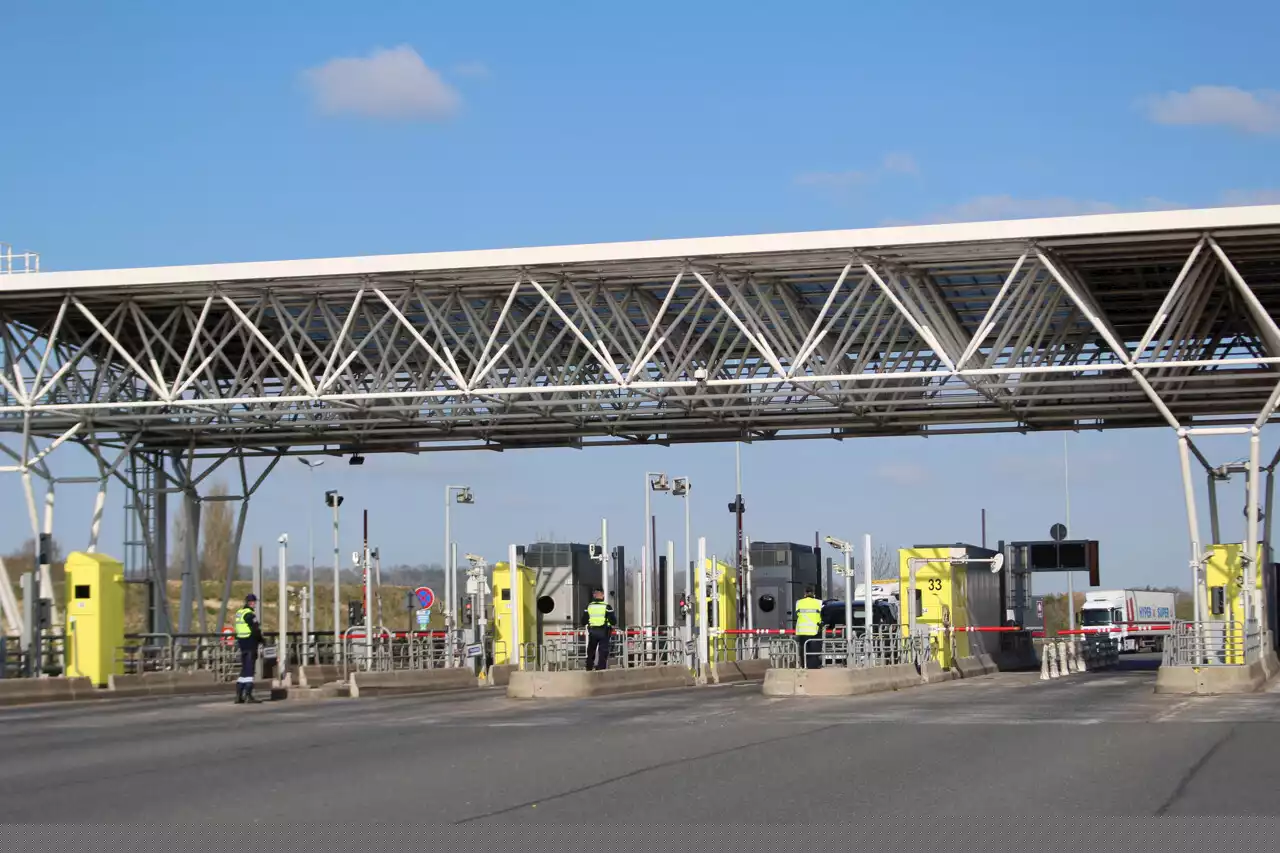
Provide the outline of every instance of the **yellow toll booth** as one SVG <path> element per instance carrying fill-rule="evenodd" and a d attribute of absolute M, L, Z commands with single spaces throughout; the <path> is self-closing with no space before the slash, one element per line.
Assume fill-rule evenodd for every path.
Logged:
<path fill-rule="evenodd" d="M 967 558 L 982 559 L 993 557 L 996 552 L 972 546 L 919 546 L 899 550 L 900 574 L 900 621 L 902 636 L 909 636 L 911 609 L 915 607 L 915 622 L 918 632 L 929 629 L 935 657 L 944 669 L 950 669 L 955 658 L 993 652 L 998 644 L 994 634 L 974 634 L 953 629 L 971 627 L 996 627 L 1002 624 L 1001 586 L 998 575 L 991 572 L 989 563 L 965 563 Z M 915 602 L 910 601 L 911 567 L 915 560 Z"/>
<path fill-rule="evenodd" d="M 1205 611 L 1207 621 L 1233 622 L 1236 629 L 1223 639 L 1223 662 L 1229 664 L 1241 664 L 1245 663 L 1244 650 L 1244 614 L 1241 593 L 1244 586 L 1243 543 L 1215 544 L 1209 546 L 1210 557 L 1205 565 L 1206 596 Z M 1257 566 L 1262 567 L 1262 547 L 1259 543 Z M 1261 589 L 1262 579 L 1259 575 L 1258 584 Z"/>
<path fill-rule="evenodd" d="M 122 563 L 103 554 L 74 552 L 68 555 L 65 566 L 67 599 L 66 607 L 68 631 L 67 650 L 67 674 L 73 677 L 88 677 L 96 686 L 105 687 L 111 674 L 123 674 L 123 660 L 117 660 L 117 652 L 124 644 L 125 588 Z"/>
<path fill-rule="evenodd" d="M 536 642 L 537 622 L 535 586 L 537 572 L 526 566 L 517 566 L 518 583 L 514 597 L 518 622 L 519 637 L 513 636 L 512 613 L 512 599 L 509 562 L 494 563 L 491 583 L 494 619 L 494 665 L 516 664 L 518 660 L 517 654 L 519 645 Z"/>
<path fill-rule="evenodd" d="M 709 603 L 709 613 L 713 630 L 711 646 L 711 652 L 713 659 L 721 661 L 736 661 L 737 635 L 724 635 L 723 631 L 736 630 L 738 625 L 737 577 L 732 564 L 706 559 L 707 578 L 714 592 Z"/>

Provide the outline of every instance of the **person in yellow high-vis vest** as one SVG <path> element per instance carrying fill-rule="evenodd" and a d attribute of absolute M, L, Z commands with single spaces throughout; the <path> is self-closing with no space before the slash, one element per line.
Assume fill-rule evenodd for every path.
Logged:
<path fill-rule="evenodd" d="M 257 601 L 256 595 L 250 593 L 246 598 L 244 607 L 237 610 L 234 617 L 234 633 L 241 657 L 241 669 L 236 684 L 236 703 L 255 703 L 259 701 L 253 696 L 254 672 L 259 648 L 263 640 L 261 628 L 254 609 Z"/>
<path fill-rule="evenodd" d="M 586 671 L 607 669 L 613 626 L 617 623 L 613 607 L 604 600 L 603 590 L 596 587 L 593 591 L 592 600 L 585 610 L 585 620 L 587 631 L 587 648 Z"/>
<path fill-rule="evenodd" d="M 807 669 L 822 668 L 822 625 L 821 618 L 822 602 L 816 598 L 812 587 L 806 587 L 803 597 L 795 603 L 795 634 L 800 654 L 803 658 L 803 667 Z"/>

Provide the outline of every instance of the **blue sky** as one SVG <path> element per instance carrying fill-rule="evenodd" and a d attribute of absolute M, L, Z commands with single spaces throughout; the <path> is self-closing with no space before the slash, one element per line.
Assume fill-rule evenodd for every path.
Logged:
<path fill-rule="evenodd" d="M 879 224 L 1280 201 L 1280 76 L 1273 61 L 1280 11 L 1270 3 L 1233 3 L 1234 13 L 1205 20 L 1203 2 L 1074 3 L 1042 9 L 1022 3 L 743 3 L 549 4 L 181 4 L 136 2 L 127 4 L 8 4 L 0 76 L 7 103 L 0 147 L 0 240 L 41 253 L 44 269 L 141 266 L 871 226 Z M 815 530 L 848 538 L 867 531 L 888 544 L 978 538 L 979 507 L 988 506 L 990 539 L 1038 537 L 1064 514 L 1061 436 L 760 444 L 743 449 L 750 533 L 754 538 L 811 540 Z M 694 477 L 696 527 L 720 550 L 732 541 L 733 446 L 372 458 L 362 470 L 330 463 L 317 474 L 317 488 L 338 486 L 374 515 L 374 536 L 394 561 L 440 560 L 443 484 L 473 484 L 479 502 L 454 514 L 461 548 L 500 557 L 506 543 L 545 534 L 592 540 L 603 514 L 627 543 L 639 541 L 645 469 Z M 1174 438 L 1165 431 L 1072 435 L 1072 521 L 1075 534 L 1101 539 L 1109 584 L 1185 581 L 1186 547 Z M 306 543 L 306 470 L 290 461 L 258 497 L 245 541 L 271 543 L 282 530 Z M 59 494 L 59 537 L 74 545 L 87 529 L 92 488 L 70 485 Z M 683 538 L 677 501 L 657 500 L 664 537 Z M 25 536 L 24 513 L 0 513 L 0 542 Z M 1224 440 L 1204 445 L 1217 462 L 1240 457 L 1248 448 Z M 111 497 L 105 545 L 119 540 L 119 493 Z M 73 451 L 56 458 L 60 474 L 81 470 Z M 5 486 L 5 507 L 19 505 L 15 479 Z"/>

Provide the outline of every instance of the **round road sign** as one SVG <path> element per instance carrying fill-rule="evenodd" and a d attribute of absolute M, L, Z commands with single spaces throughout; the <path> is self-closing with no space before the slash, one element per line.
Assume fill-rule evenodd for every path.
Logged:
<path fill-rule="evenodd" d="M 1050 536 L 1053 541 L 1061 542 L 1066 538 L 1068 531 L 1066 526 L 1061 523 L 1055 523 L 1050 529 Z"/>
<path fill-rule="evenodd" d="M 415 594 L 422 609 L 430 609 L 435 601 L 435 597 L 433 591 L 428 587 L 423 586 L 416 589 Z"/>

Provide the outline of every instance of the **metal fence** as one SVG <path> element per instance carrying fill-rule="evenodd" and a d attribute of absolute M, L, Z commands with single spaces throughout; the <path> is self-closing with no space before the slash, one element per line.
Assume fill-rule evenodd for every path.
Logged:
<path fill-rule="evenodd" d="M 923 631 L 911 637 L 904 637 L 895 626 L 883 626 L 872 630 L 869 635 L 857 634 L 848 642 L 840 633 L 830 632 L 819 638 L 805 638 L 792 636 L 770 637 L 764 651 L 774 668 L 804 668 L 806 663 L 813 665 L 864 668 L 902 664 L 914 664 L 918 669 L 938 657 L 938 639 Z"/>
<path fill-rule="evenodd" d="M 667 626 L 614 630 L 610 641 L 607 665 L 614 668 L 631 668 L 686 664 L 688 650 L 679 628 Z M 585 630 L 548 633 L 541 642 L 521 643 L 518 652 L 520 664 L 525 669 L 545 672 L 583 670 L 587 668 L 588 635 Z M 732 653 L 726 648 L 724 654 Z"/>
<path fill-rule="evenodd" d="M 1179 621 L 1174 623 L 1172 633 L 1165 638 L 1163 666 L 1225 666 L 1250 664 L 1260 659 L 1263 645 L 1263 632 L 1256 622 L 1246 624 L 1236 621 Z"/>

